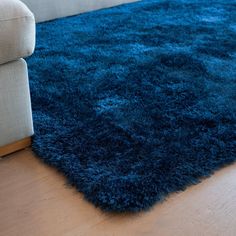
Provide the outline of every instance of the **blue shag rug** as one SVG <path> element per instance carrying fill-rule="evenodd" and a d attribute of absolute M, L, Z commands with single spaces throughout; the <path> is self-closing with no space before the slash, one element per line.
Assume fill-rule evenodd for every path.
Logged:
<path fill-rule="evenodd" d="M 83 193 L 86 199 L 106 211 L 125 212 L 135 212 L 148 209 L 155 203 L 162 200 L 170 193 L 183 190 L 189 185 L 198 183 L 201 179 L 208 176 L 218 169 L 236 160 L 236 2 L 232 0 L 179 0 L 173 1 L 149 0 L 93 12 L 37 25 L 37 48 L 35 54 L 28 60 L 35 132 L 33 147 L 36 154 L 47 163 L 53 166 L 66 175 L 70 183 Z"/>

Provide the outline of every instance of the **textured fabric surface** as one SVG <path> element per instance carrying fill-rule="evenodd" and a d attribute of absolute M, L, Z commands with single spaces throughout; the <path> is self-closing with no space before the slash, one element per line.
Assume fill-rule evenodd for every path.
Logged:
<path fill-rule="evenodd" d="M 33 133 L 32 117 L 30 97 L 29 87 L 28 80 L 28 75 L 26 62 L 22 59 L 16 61 L 0 65 L 0 146 L 12 143 L 19 140 L 32 135 Z"/>
<path fill-rule="evenodd" d="M 100 9 L 109 7 L 121 4 L 126 3 L 137 1 L 138 0 L 71 0 L 67 1 L 63 0 L 22 0 L 33 12 L 35 14 L 36 20 L 37 22 L 41 22 L 58 18 L 62 17 L 69 16 L 84 12 Z"/>
<path fill-rule="evenodd" d="M 138 211 L 149 208 L 172 192 L 183 190 L 189 185 L 197 183 L 203 177 L 208 176 L 221 167 L 236 160 L 236 1 L 200 1 L 195 0 L 177 1 L 164 1 L 150 0 L 104 10 L 38 25 L 38 38 L 36 54 L 29 60 L 34 121 L 36 132 L 33 143 L 34 151 L 46 162 L 54 166 L 66 175 L 70 183 L 83 193 L 86 199 L 105 210 L 112 211 Z"/>
<path fill-rule="evenodd" d="M 34 49 L 35 43 L 35 22 L 33 14 L 30 11 L 23 3 L 18 0 L 0 0 L 0 64 L 1 64 L 31 55 Z"/>

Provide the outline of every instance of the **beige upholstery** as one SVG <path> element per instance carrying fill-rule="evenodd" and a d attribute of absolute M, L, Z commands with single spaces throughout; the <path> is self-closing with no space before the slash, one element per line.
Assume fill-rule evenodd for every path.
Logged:
<path fill-rule="evenodd" d="M 7 145 L 30 136 L 33 134 L 33 126 L 28 78 L 27 63 L 21 58 L 31 55 L 34 49 L 35 43 L 35 22 L 34 17 L 30 10 L 23 3 L 18 0 L 0 0 L 0 147 Z"/>
<path fill-rule="evenodd" d="M 5 64 L 0 66 L 0 147 L 5 145 L 30 136 L 33 134 L 33 129 L 30 98 L 29 94 L 28 75 L 26 62 L 22 59 L 11 62 Z"/>
<path fill-rule="evenodd" d="M 0 0 L 0 64 L 1 64 L 31 55 L 34 49 L 35 41 L 35 21 L 33 15 L 23 3 L 18 0 Z"/>
<path fill-rule="evenodd" d="M 125 3 L 128 3 L 138 1 L 136 0 L 22 0 L 29 8 L 35 15 L 37 23 L 38 22 L 40 22 L 57 18 L 67 16 L 74 15 L 80 13 L 109 7 Z"/>

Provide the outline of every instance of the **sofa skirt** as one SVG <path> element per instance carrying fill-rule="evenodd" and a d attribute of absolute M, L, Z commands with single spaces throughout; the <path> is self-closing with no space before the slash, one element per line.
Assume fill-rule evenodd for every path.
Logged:
<path fill-rule="evenodd" d="M 32 114 L 30 96 L 28 78 L 27 63 L 22 59 L 20 59 L 15 61 L 0 65 L 0 147 L 17 141 L 33 135 L 33 129 Z"/>

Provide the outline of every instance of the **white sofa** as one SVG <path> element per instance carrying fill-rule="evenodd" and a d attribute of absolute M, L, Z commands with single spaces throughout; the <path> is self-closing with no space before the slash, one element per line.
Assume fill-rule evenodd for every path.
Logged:
<path fill-rule="evenodd" d="M 9 149 L 6 145 L 16 142 L 32 135 L 33 133 L 33 129 L 29 91 L 27 67 L 26 63 L 22 58 L 26 57 L 32 54 L 35 46 L 35 21 L 34 16 L 28 8 L 21 2 L 17 0 L 0 0 L 0 156 L 7 154 Z M 24 141 L 23 144 L 25 145 L 30 143 Z M 18 143 L 17 147 L 23 145 Z M 10 150 L 14 151 L 15 147 Z"/>
<path fill-rule="evenodd" d="M 66 16 L 68 16 L 84 12 L 113 6 L 124 3 L 133 2 L 137 0 L 48 0 L 17 0 L 0 0 L 0 157 L 7 154 L 22 148 L 30 144 L 30 138 L 33 134 L 33 126 L 28 79 L 27 64 L 22 58 L 29 56 L 33 53 L 35 44 L 35 21 L 40 22 Z"/>
<path fill-rule="evenodd" d="M 29 8 L 34 14 L 37 22 L 41 22 L 43 21 L 50 20 L 61 17 L 69 16 L 84 12 L 100 9 L 105 8 L 121 4 L 126 3 L 137 1 L 138 0 L 22 0 Z"/>

